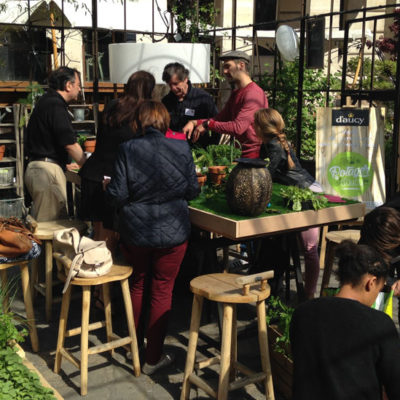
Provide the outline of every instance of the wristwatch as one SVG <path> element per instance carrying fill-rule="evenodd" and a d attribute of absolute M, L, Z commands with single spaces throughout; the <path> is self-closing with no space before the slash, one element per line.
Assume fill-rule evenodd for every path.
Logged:
<path fill-rule="evenodd" d="M 209 128 L 208 124 L 209 126 L 209 120 L 205 120 L 202 124 L 204 128 L 208 130 Z"/>

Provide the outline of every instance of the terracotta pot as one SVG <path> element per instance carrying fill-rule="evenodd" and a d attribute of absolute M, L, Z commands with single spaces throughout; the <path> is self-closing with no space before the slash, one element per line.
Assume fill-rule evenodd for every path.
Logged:
<path fill-rule="evenodd" d="M 0 160 L 3 159 L 5 152 L 5 145 L 0 145 Z"/>
<path fill-rule="evenodd" d="M 272 180 L 269 172 L 265 165 L 265 161 L 260 159 L 249 159 L 241 158 L 233 169 L 226 184 L 226 192 L 228 205 L 233 212 L 240 215 L 251 216 L 256 216 L 262 213 L 266 208 L 272 194 Z"/>
<path fill-rule="evenodd" d="M 211 182 L 218 185 L 221 184 L 226 175 L 225 171 L 227 167 L 225 166 L 210 166 L 208 170 L 210 175 Z"/>
<path fill-rule="evenodd" d="M 84 142 L 83 147 L 84 145 L 84 151 L 87 152 L 93 153 L 95 150 L 96 143 L 96 139 L 88 139 Z"/>
<path fill-rule="evenodd" d="M 207 179 L 207 176 L 203 174 L 199 173 L 195 174 L 197 175 L 197 179 L 200 187 L 204 186 L 205 183 Z"/>

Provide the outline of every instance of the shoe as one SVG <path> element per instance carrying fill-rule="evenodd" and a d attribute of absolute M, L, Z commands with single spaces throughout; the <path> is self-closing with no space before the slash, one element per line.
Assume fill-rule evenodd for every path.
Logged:
<path fill-rule="evenodd" d="M 142 368 L 142 372 L 147 375 L 151 375 L 155 373 L 158 370 L 171 364 L 175 359 L 175 355 L 172 353 L 164 353 L 161 357 L 160 361 L 156 364 L 152 365 L 145 363 Z"/>

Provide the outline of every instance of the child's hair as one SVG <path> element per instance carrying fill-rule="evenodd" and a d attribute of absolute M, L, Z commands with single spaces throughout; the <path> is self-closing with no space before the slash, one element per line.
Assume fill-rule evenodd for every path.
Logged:
<path fill-rule="evenodd" d="M 338 265 L 338 269 L 336 273 L 341 286 L 344 284 L 351 284 L 352 286 L 356 286 L 360 283 L 362 276 L 368 273 L 377 277 L 378 279 L 387 277 L 389 273 L 389 267 L 377 251 L 370 246 L 362 244 L 357 244 L 349 240 L 345 240 L 336 247 L 336 254 L 339 258 Z"/>
<path fill-rule="evenodd" d="M 375 248 L 388 263 L 392 258 L 398 254 L 397 249 L 400 245 L 400 214 L 396 209 L 389 207 L 378 207 L 365 216 L 361 232 L 360 243 L 369 245 Z"/>
<path fill-rule="evenodd" d="M 288 169 L 290 170 L 295 168 L 295 164 L 291 156 L 289 144 L 286 136 L 284 132 L 285 124 L 282 117 L 280 113 L 274 109 L 270 108 L 265 109 L 260 109 L 255 113 L 254 118 L 254 123 L 258 128 L 258 134 L 260 138 L 264 143 L 269 141 L 271 137 L 275 137 L 279 140 L 280 144 L 287 154 L 288 162 Z"/>

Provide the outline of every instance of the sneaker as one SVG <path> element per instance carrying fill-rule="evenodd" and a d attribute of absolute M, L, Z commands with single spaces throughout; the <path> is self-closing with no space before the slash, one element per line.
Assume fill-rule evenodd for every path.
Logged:
<path fill-rule="evenodd" d="M 158 370 L 169 365 L 174 361 L 175 357 L 176 356 L 172 353 L 164 353 L 161 357 L 160 361 L 156 364 L 155 365 L 151 365 L 147 363 L 144 364 L 142 368 L 142 372 L 147 375 L 151 375 L 155 373 Z"/>

